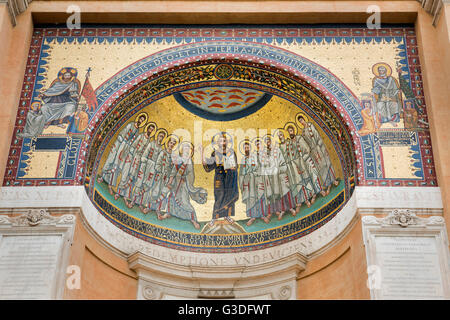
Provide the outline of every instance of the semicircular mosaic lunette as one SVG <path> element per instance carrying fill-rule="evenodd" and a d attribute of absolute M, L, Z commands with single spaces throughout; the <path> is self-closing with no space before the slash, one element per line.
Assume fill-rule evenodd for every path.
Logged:
<path fill-rule="evenodd" d="M 235 61 L 227 62 L 232 74 L 225 80 L 217 77 L 214 72 L 225 62 L 217 63 L 213 60 L 167 71 L 136 85 L 116 100 L 108 114 L 93 135 L 89 155 L 86 186 L 93 203 L 104 216 L 124 230 L 151 242 L 186 250 L 218 252 L 239 251 L 276 245 L 305 235 L 332 218 L 348 200 L 354 189 L 354 166 L 352 141 L 346 125 L 321 93 L 306 83 L 276 73 L 277 69 L 266 70 Z M 224 96 L 231 90 L 235 94 L 253 93 L 257 90 L 271 96 L 264 106 L 239 119 L 217 122 L 214 112 L 193 112 L 173 96 L 195 90 L 200 98 Z M 216 129 L 211 141 L 202 136 L 196 146 L 194 134 L 200 123 L 206 131 Z M 199 154 L 203 148 L 206 155 L 204 162 Z"/>

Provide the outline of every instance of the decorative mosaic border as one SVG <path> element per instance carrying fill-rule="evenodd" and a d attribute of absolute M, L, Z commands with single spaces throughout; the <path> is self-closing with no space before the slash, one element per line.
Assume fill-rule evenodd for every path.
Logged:
<path fill-rule="evenodd" d="M 102 154 L 117 130 L 144 107 L 157 100 L 183 90 L 208 86 L 213 86 L 219 83 L 225 86 L 236 86 L 235 80 L 226 81 L 209 79 L 196 83 L 177 85 L 159 91 L 151 88 L 157 87 L 153 83 L 166 76 L 162 74 L 138 84 L 116 99 L 114 103 L 105 110 L 103 123 L 99 118 L 100 124 L 91 130 L 85 141 L 90 146 L 86 163 L 86 173 L 85 185 L 91 198 L 93 197 L 94 179 L 90 179 L 97 176 L 97 170 Z M 337 115 L 335 110 L 325 102 L 326 98 L 319 92 L 313 91 L 313 87 L 305 83 L 301 84 L 292 79 L 282 77 L 290 85 L 296 85 L 308 96 L 312 95 L 323 101 L 322 107 L 327 109 L 327 119 L 322 119 L 315 108 L 307 106 L 299 97 L 274 87 L 253 82 L 239 81 L 240 86 L 268 92 L 287 100 L 296 105 L 303 105 L 305 111 L 315 122 L 320 124 L 325 133 L 333 143 L 343 170 L 344 176 L 349 178 L 344 180 L 347 192 L 351 193 L 348 179 L 354 178 L 354 167 L 352 141 L 346 125 Z M 243 64 L 238 64 L 224 60 L 210 60 L 204 67 L 220 62 L 227 63 L 231 66 L 244 68 L 250 72 L 256 70 L 270 74 L 268 70 L 260 70 L 256 67 Z M 197 62 L 193 65 L 186 65 L 184 70 L 202 67 L 201 62 Z M 335 119 L 338 123 L 330 130 L 329 118 Z M 176 71 L 166 70 L 173 77 L 178 72 L 182 72 L 183 68 Z M 336 133 L 338 129 L 343 131 L 342 136 L 338 139 Z M 129 108 L 130 103 L 134 108 Z M 89 144 L 89 140 L 94 142 Z M 133 97 L 130 101 L 129 96 Z"/>
<path fill-rule="evenodd" d="M 145 41 L 149 40 L 164 41 L 173 40 L 177 43 L 194 39 L 201 41 L 216 40 L 252 41 L 265 43 L 299 41 L 339 41 L 356 42 L 376 40 L 380 37 L 387 39 L 394 37 L 404 37 L 406 45 L 406 58 L 408 66 L 410 84 L 416 97 L 422 100 L 423 104 L 424 114 L 419 116 L 422 120 L 427 121 L 425 104 L 416 37 L 413 27 L 396 27 L 371 30 L 359 27 L 348 26 L 331 28 L 325 27 L 281 27 L 261 26 L 257 28 L 239 27 L 220 27 L 216 28 L 202 27 L 189 28 L 169 27 L 138 27 L 89 27 L 78 30 L 70 30 L 56 27 L 48 28 L 36 28 L 33 33 L 14 131 L 5 174 L 4 185 L 11 186 L 79 185 L 83 183 L 81 176 L 74 179 L 21 179 L 17 177 L 20 165 L 23 142 L 17 135 L 24 127 L 27 113 L 35 91 L 41 65 L 42 50 L 44 37 L 50 38 L 59 37 L 81 41 L 93 41 L 94 37 L 98 39 L 128 41 Z M 390 179 L 374 179 L 366 180 L 358 177 L 357 185 L 384 186 L 437 186 L 431 147 L 431 140 L 429 132 L 418 132 L 421 157 L 424 171 L 424 180 Z M 358 169 L 365 169 L 360 161 Z"/>
<path fill-rule="evenodd" d="M 245 251 L 262 249 L 282 244 L 302 237 L 316 230 L 325 224 L 335 216 L 345 205 L 348 201 L 349 197 L 345 195 L 345 190 L 343 190 L 332 199 L 325 206 L 310 214 L 286 225 L 261 231 L 229 235 L 215 235 L 185 232 L 166 228 L 148 223 L 137 219 L 122 211 L 108 201 L 95 189 L 93 199 L 93 203 L 96 209 L 109 221 L 122 230 L 140 239 L 165 247 L 194 252 L 219 253 L 240 252 Z"/>

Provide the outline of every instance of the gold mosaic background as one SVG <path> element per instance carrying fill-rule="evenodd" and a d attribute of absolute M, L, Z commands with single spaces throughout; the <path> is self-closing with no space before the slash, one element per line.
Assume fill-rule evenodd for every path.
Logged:
<path fill-rule="evenodd" d="M 92 68 L 90 81 L 94 89 L 122 69 L 140 59 L 157 52 L 174 46 L 174 44 L 164 40 L 159 44 L 155 41 L 147 43 L 144 39 L 140 44 L 136 42 L 129 43 L 125 41 L 121 43 L 116 41 L 99 43 L 95 41 L 90 44 L 86 41 L 80 44 L 75 41 L 69 44 L 65 39 L 61 44 L 55 40 L 49 41 L 44 39 L 44 44 L 50 47 L 46 52 L 50 55 L 44 58 L 48 63 L 42 67 L 46 70 L 43 75 L 45 79 L 41 82 L 44 88 L 48 88 L 51 83 L 56 77 L 59 70 L 63 67 L 75 67 L 78 71 L 78 78 L 83 81 L 86 69 Z M 376 62 L 387 62 L 394 71 L 398 51 L 397 46 L 404 43 L 393 40 L 389 43 L 384 41 L 378 44 L 374 41 L 366 43 L 353 42 L 349 44 L 343 42 L 339 44 L 335 42 L 329 43 L 324 42 L 319 43 L 314 40 L 310 43 L 304 41 L 299 43 L 294 40 L 292 44 L 284 42 L 276 46 L 303 56 L 328 69 L 347 85 L 350 89 L 359 99 L 362 94 L 370 92 L 373 78 L 372 67 Z M 413 175 L 414 169 L 410 166 L 397 164 L 410 162 L 410 155 L 408 147 L 382 147 L 385 161 L 385 178 L 418 178 Z M 31 154 L 29 170 L 23 178 L 54 178 L 58 160 L 58 154 L 44 154 L 40 152 Z M 63 134 L 66 129 L 50 126 L 43 134 Z M 391 128 L 390 123 L 384 123 L 381 128 Z M 402 119 L 398 127 L 403 128 Z M 183 41 L 179 44 L 187 43 Z"/>
<path fill-rule="evenodd" d="M 219 131 L 238 132 L 238 130 L 245 132 L 250 128 L 254 128 L 258 133 L 260 129 L 267 130 L 267 134 L 273 134 L 274 130 L 284 127 L 285 123 L 290 122 L 295 122 L 295 115 L 302 111 L 297 106 L 286 100 L 275 96 L 262 108 L 258 111 L 244 118 L 231 121 L 223 122 L 213 121 L 204 119 L 191 113 L 182 107 L 172 96 L 168 96 L 151 104 L 140 111 L 146 112 L 149 116 L 149 121 L 155 122 L 159 128 L 165 128 L 171 134 L 177 128 L 185 129 L 190 132 L 190 137 L 184 137 L 183 140 L 189 139 L 197 147 L 201 143 L 205 150 L 205 154 L 208 155 L 213 151 L 210 143 L 212 136 L 207 134 L 208 130 L 211 133 Z M 214 192 L 213 188 L 214 172 L 206 173 L 201 164 L 195 164 L 195 186 L 202 187 L 208 191 L 208 199 L 207 203 L 201 205 L 192 200 L 191 203 L 194 207 L 199 221 L 209 221 L 214 203 Z M 315 125 L 324 140 L 328 150 L 337 177 L 342 178 L 343 175 L 337 154 L 334 150 L 332 144 L 320 127 Z M 236 220 L 246 219 L 245 206 L 240 199 L 236 203 Z M 111 147 L 116 139 L 119 129 L 105 150 L 99 164 L 99 168 L 102 168 Z M 203 141 L 196 141 L 196 137 L 194 134 L 194 129 L 204 132 Z M 194 157 L 194 163 L 201 163 L 201 159 L 198 150 L 195 150 Z M 242 156 L 235 143 L 233 147 L 240 162 Z M 128 122 L 124 124 L 121 128 L 125 127 L 127 123 L 133 121 L 137 117 L 133 116 Z"/>

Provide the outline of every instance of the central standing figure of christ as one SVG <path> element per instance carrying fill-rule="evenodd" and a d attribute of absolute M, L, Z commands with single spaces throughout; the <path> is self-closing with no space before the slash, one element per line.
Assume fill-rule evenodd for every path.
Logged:
<path fill-rule="evenodd" d="M 224 217 L 229 223 L 234 223 L 234 220 L 230 217 L 235 215 L 235 203 L 239 198 L 237 165 L 237 158 L 235 153 L 232 148 L 232 139 L 226 132 L 222 132 L 213 136 L 212 143 L 214 150 L 209 158 L 205 158 L 204 155 L 202 146 L 199 147 L 202 158 L 203 166 L 206 172 L 210 172 L 215 169 L 214 182 L 214 192 L 215 200 L 212 218 L 209 225 L 213 226 L 216 219 Z"/>

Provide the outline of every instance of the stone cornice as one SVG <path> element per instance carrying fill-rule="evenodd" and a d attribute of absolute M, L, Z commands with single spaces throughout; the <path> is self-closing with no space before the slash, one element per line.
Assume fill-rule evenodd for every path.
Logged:
<path fill-rule="evenodd" d="M 27 9 L 29 4 L 33 0 L 0 0 L 0 4 L 5 2 L 8 8 L 11 19 L 12 25 L 14 26 L 17 24 L 16 17 Z"/>
<path fill-rule="evenodd" d="M 272 299 L 296 299 L 295 282 L 299 273 L 305 269 L 307 258 L 299 253 L 295 253 L 278 260 L 257 265 L 250 265 L 242 264 L 234 266 L 221 266 L 183 265 L 166 262 L 146 255 L 138 251 L 128 257 L 129 267 L 137 273 L 139 281 L 138 290 L 138 299 L 161 299 L 166 297 L 199 298 L 219 298 L 223 299 L 240 298 L 253 298 L 260 296 Z"/>
<path fill-rule="evenodd" d="M 23 226 L 28 226 L 33 227 L 39 225 L 63 225 L 74 224 L 75 220 L 75 216 L 70 214 L 55 217 L 55 216 L 50 215 L 47 209 L 30 209 L 25 213 L 14 217 L 4 216 L 0 216 L 0 225 Z"/>
<path fill-rule="evenodd" d="M 420 2 L 425 11 L 433 16 L 433 20 L 432 22 L 433 26 L 436 26 L 437 22 L 439 16 L 444 3 L 448 3 L 450 1 L 446 0 L 418 0 L 416 1 Z"/>
<path fill-rule="evenodd" d="M 4 3 L 7 5 L 11 19 L 11 22 L 14 27 L 17 24 L 16 17 L 23 12 L 27 10 L 28 7 L 32 0 L 0 0 L 0 4 Z M 433 16 L 433 25 L 435 26 L 437 22 L 439 16 L 444 3 L 449 3 L 449 0 L 417 0 L 422 6 L 425 11 Z"/>

